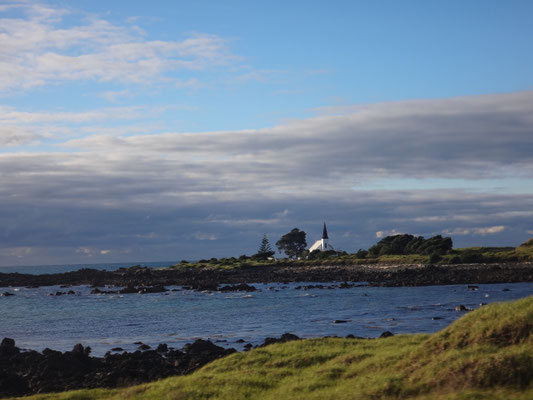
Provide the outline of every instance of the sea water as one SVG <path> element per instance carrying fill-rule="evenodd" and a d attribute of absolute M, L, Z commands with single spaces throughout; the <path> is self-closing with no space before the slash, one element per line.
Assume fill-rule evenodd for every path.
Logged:
<path fill-rule="evenodd" d="M 14 338 L 18 347 L 43 351 L 46 347 L 63 351 L 70 350 L 77 343 L 92 347 L 94 355 L 100 356 L 112 348 L 119 347 L 129 351 L 137 350 L 136 342 L 142 342 L 154 347 L 161 343 L 177 348 L 198 338 L 209 339 L 221 346 L 242 349 L 245 343 L 260 344 L 267 337 L 278 337 L 287 331 L 305 338 L 327 336 L 345 336 L 349 334 L 365 337 L 376 337 L 385 331 L 400 333 L 430 333 L 443 329 L 465 313 L 454 310 L 459 304 L 475 310 L 485 303 L 512 300 L 533 295 L 533 283 L 493 284 L 482 284 L 474 291 L 466 285 L 449 285 L 418 287 L 379 287 L 359 286 L 348 288 L 301 290 L 296 287 L 310 283 L 295 283 L 285 284 L 254 284 L 258 292 L 198 292 L 177 287 L 167 287 L 172 291 L 150 294 L 90 294 L 91 288 L 83 285 L 64 288 L 53 286 L 34 288 L 1 288 L 0 292 L 9 291 L 16 296 L 0 297 L 0 338 L 7 337 Z M 56 292 L 74 290 L 75 295 L 50 296 Z"/>
<path fill-rule="evenodd" d="M 113 271 L 122 268 L 127 268 L 136 265 L 143 267 L 151 267 L 155 268 L 172 266 L 180 262 L 178 261 L 158 261 L 156 262 L 126 263 L 116 263 L 86 264 L 51 265 L 23 266 L 12 266 L 0 267 L 0 273 L 16 273 L 37 275 L 42 274 L 54 274 L 75 271 L 84 268 Z"/>

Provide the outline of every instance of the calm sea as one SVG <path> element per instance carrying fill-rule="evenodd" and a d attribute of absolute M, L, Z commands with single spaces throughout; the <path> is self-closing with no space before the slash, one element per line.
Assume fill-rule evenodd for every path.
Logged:
<path fill-rule="evenodd" d="M 301 283 L 286 284 L 254 284 L 261 291 L 249 293 L 227 293 L 199 292 L 184 290 L 180 287 L 168 287 L 176 291 L 153 294 L 92 295 L 87 286 L 78 286 L 66 289 L 55 286 L 34 289 L 24 288 L 0 288 L 1 292 L 10 291 L 16 296 L 0 297 L 0 338 L 9 337 L 15 339 L 18 347 L 41 350 L 47 347 L 63 351 L 70 350 L 77 343 L 91 346 L 95 355 L 102 355 L 113 347 L 121 347 L 129 351 L 137 349 L 137 341 L 153 346 L 164 343 L 177 348 L 198 338 L 210 339 L 219 345 L 241 349 L 243 345 L 236 340 L 243 339 L 246 343 L 259 344 L 267 337 L 278 337 L 287 331 L 302 337 L 343 336 L 350 334 L 367 337 L 375 337 L 387 330 L 397 334 L 401 333 L 434 332 L 442 329 L 465 313 L 454 310 L 460 304 L 473 309 L 479 308 L 482 303 L 511 300 L 533 295 L 533 283 L 479 285 L 479 290 L 471 290 L 465 285 L 396 288 L 376 287 L 355 287 L 347 289 L 322 289 L 296 290 Z M 77 295 L 50 296 L 51 292 L 73 290 Z M 335 323 L 336 319 L 347 322 Z"/>

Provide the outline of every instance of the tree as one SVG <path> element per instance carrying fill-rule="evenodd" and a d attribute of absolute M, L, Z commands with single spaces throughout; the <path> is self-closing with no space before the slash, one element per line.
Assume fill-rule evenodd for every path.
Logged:
<path fill-rule="evenodd" d="M 274 255 L 276 253 L 272 249 L 266 234 L 265 233 L 261 242 L 260 247 L 258 251 L 253 257 L 253 258 L 258 259 L 265 260 Z"/>
<path fill-rule="evenodd" d="M 287 256 L 291 258 L 295 258 L 299 256 L 305 249 L 307 245 L 306 238 L 306 234 L 304 231 L 300 231 L 298 228 L 294 228 L 288 233 L 282 236 L 276 243 L 276 245 L 280 252 L 284 252 Z"/>

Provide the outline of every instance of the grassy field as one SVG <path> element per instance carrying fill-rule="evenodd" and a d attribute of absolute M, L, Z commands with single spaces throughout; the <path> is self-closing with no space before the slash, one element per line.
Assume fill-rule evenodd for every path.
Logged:
<path fill-rule="evenodd" d="M 465 315 L 447 328 L 432 335 L 401 335 L 380 339 L 312 339 L 272 345 L 243 353 L 238 353 L 216 361 L 189 375 L 123 389 L 107 390 L 85 390 L 56 394 L 32 396 L 26 399 L 38 400 L 51 399 L 263 399 L 452 399 L 533 399 L 533 296 L 514 302 L 488 305 Z"/>

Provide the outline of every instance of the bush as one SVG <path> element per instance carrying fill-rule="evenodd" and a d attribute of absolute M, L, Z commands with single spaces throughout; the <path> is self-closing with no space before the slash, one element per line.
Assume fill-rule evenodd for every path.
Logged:
<path fill-rule="evenodd" d="M 442 258 L 438 253 L 433 253 L 429 256 L 428 261 L 431 264 L 439 262 Z"/>
<path fill-rule="evenodd" d="M 450 264 L 460 264 L 462 261 L 461 257 L 457 255 L 454 255 L 449 261 Z"/>
<path fill-rule="evenodd" d="M 311 252 L 307 257 L 312 260 L 316 260 L 321 259 L 319 260 L 332 258 L 338 256 L 337 252 L 333 250 L 325 251 L 324 252 L 315 250 L 316 251 Z"/>
<path fill-rule="evenodd" d="M 356 254 L 355 253 L 356 258 L 361 259 L 365 259 L 367 257 L 368 253 L 368 251 L 367 250 L 359 249 Z"/>
<path fill-rule="evenodd" d="M 482 254 L 477 252 L 469 251 L 467 251 L 462 254 L 461 255 L 461 261 L 464 263 L 479 263 L 484 261 L 484 258 Z"/>

